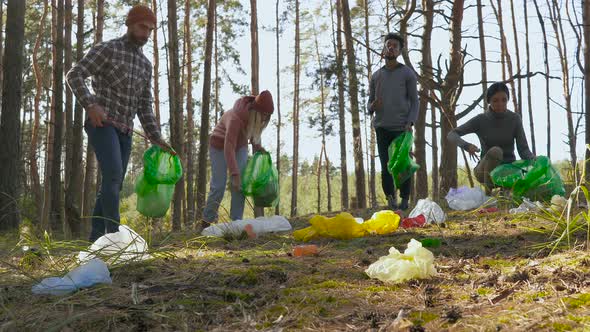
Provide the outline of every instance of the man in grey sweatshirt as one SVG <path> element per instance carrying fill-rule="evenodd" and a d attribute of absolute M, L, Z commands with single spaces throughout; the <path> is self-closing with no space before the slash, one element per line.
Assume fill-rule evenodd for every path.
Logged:
<path fill-rule="evenodd" d="M 387 169 L 388 157 L 388 147 L 395 139 L 405 131 L 411 131 L 412 127 L 418 116 L 417 78 L 413 70 L 396 61 L 404 46 L 404 40 L 399 34 L 390 33 L 385 36 L 385 43 L 383 51 L 383 56 L 387 63 L 372 75 L 370 83 L 370 93 L 368 103 L 369 114 L 374 115 L 373 122 L 377 139 L 378 150 L 381 166 L 382 188 L 387 198 L 390 209 L 407 209 L 411 188 L 411 178 L 403 183 L 399 189 L 402 200 L 401 204 L 397 206 L 396 190 L 392 176 Z"/>
<path fill-rule="evenodd" d="M 490 195 L 494 186 L 489 173 L 499 165 L 515 161 L 514 148 L 515 141 L 521 159 L 529 160 L 536 158 L 529 148 L 520 115 L 506 109 L 509 96 L 508 87 L 503 83 L 499 82 L 491 85 L 488 89 L 486 95 L 490 110 L 476 116 L 449 133 L 447 137 L 449 141 L 467 151 L 474 160 L 478 159 L 477 153 L 480 149 L 460 137 L 472 133 L 477 135 L 480 142 L 482 159 L 473 170 L 479 182 L 485 185 L 486 194 Z"/>

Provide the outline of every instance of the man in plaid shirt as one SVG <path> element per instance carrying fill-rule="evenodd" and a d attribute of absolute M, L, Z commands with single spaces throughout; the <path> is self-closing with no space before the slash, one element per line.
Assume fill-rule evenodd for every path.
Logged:
<path fill-rule="evenodd" d="M 169 151 L 173 151 L 167 143 L 162 139 L 158 124 L 152 110 L 151 80 L 152 66 L 150 62 L 144 55 L 141 48 L 147 43 L 149 37 L 156 25 L 156 16 L 147 6 L 137 5 L 131 9 L 126 19 L 127 33 L 122 37 L 95 45 L 67 74 L 67 82 L 79 103 L 83 106 L 87 113 L 87 118 L 84 125 L 90 143 L 95 151 L 102 177 L 102 184 L 94 207 L 90 240 L 94 241 L 106 233 L 117 232 L 120 219 L 119 210 L 119 196 L 131 151 L 133 121 L 137 112 L 145 132 L 151 141 Z M 85 82 L 87 77 L 92 77 L 92 86 L 95 93 L 90 92 Z"/>

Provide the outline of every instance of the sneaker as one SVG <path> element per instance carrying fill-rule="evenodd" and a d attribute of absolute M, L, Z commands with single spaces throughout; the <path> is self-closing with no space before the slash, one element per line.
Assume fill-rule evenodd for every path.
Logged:
<path fill-rule="evenodd" d="M 409 203 L 407 198 L 402 198 L 402 201 L 399 207 L 402 210 L 407 210 L 409 207 Z"/>
<path fill-rule="evenodd" d="M 390 210 L 394 211 L 398 209 L 397 199 L 396 197 L 392 195 L 388 195 L 387 197 L 388 207 Z"/>

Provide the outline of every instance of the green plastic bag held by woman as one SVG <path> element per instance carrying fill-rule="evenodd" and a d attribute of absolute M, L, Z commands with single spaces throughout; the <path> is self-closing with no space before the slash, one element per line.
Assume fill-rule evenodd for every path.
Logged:
<path fill-rule="evenodd" d="M 413 143 L 413 135 L 410 131 L 405 132 L 395 139 L 389 147 L 389 155 L 388 170 L 393 176 L 395 187 L 397 188 L 408 179 L 421 167 L 411 158 L 410 153 Z"/>
<path fill-rule="evenodd" d="M 143 155 L 145 180 L 152 184 L 174 184 L 179 181 L 183 173 L 180 159 L 177 155 L 173 155 L 156 145 L 152 145 Z"/>
<path fill-rule="evenodd" d="M 278 174 L 276 167 L 273 165 L 271 155 L 267 152 L 257 152 L 249 159 L 243 174 L 242 191 L 244 195 L 253 197 L 255 206 L 266 207 L 276 206 L 279 197 Z"/>

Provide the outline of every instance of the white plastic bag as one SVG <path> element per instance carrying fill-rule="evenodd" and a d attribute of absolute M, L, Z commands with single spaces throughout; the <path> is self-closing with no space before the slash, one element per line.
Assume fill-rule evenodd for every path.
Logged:
<path fill-rule="evenodd" d="M 434 255 L 427 249 L 423 248 L 421 243 L 412 238 L 403 254 L 398 251 L 395 247 L 391 247 L 389 251 L 389 255 L 380 257 L 379 260 L 369 266 L 364 272 L 371 278 L 375 278 L 387 283 L 398 283 L 412 279 L 428 278 L 437 274 L 434 264 Z"/>
<path fill-rule="evenodd" d="M 86 262 L 98 256 L 109 257 L 107 261 L 111 264 L 133 261 L 144 260 L 152 257 L 147 253 L 148 249 L 146 241 L 137 233 L 125 225 L 120 225 L 118 232 L 105 234 L 99 238 L 91 245 L 87 251 L 80 251 L 78 258 L 81 263 Z"/>
<path fill-rule="evenodd" d="M 291 224 L 289 222 L 284 216 L 272 216 L 270 217 L 261 217 L 254 219 L 237 220 L 226 223 L 221 223 L 213 224 L 203 230 L 201 234 L 205 236 L 212 236 L 221 237 L 225 234 L 231 234 L 237 236 L 242 233 L 248 224 L 252 226 L 252 232 L 258 235 L 266 233 L 288 231 L 292 230 Z"/>
<path fill-rule="evenodd" d="M 426 222 L 430 224 L 435 223 L 442 223 L 446 220 L 446 216 L 442 209 L 438 204 L 427 198 L 428 199 L 420 199 L 417 203 L 414 209 L 410 212 L 409 217 L 412 218 L 416 217 L 421 214 L 425 216 Z"/>
<path fill-rule="evenodd" d="M 482 189 L 478 187 L 472 188 L 465 186 L 458 188 L 451 188 L 446 197 L 449 207 L 454 210 L 460 210 L 464 211 L 473 209 L 478 208 L 486 204 L 486 205 L 493 204 L 490 199 L 490 197 L 487 197 Z"/>
<path fill-rule="evenodd" d="M 93 259 L 88 262 L 78 267 L 66 274 L 63 278 L 57 277 L 46 278 L 38 284 L 32 287 L 32 293 L 37 294 L 64 295 L 75 291 L 81 288 L 87 288 L 100 283 L 109 284 L 113 283 L 109 271 L 106 264 L 101 259 Z"/>

